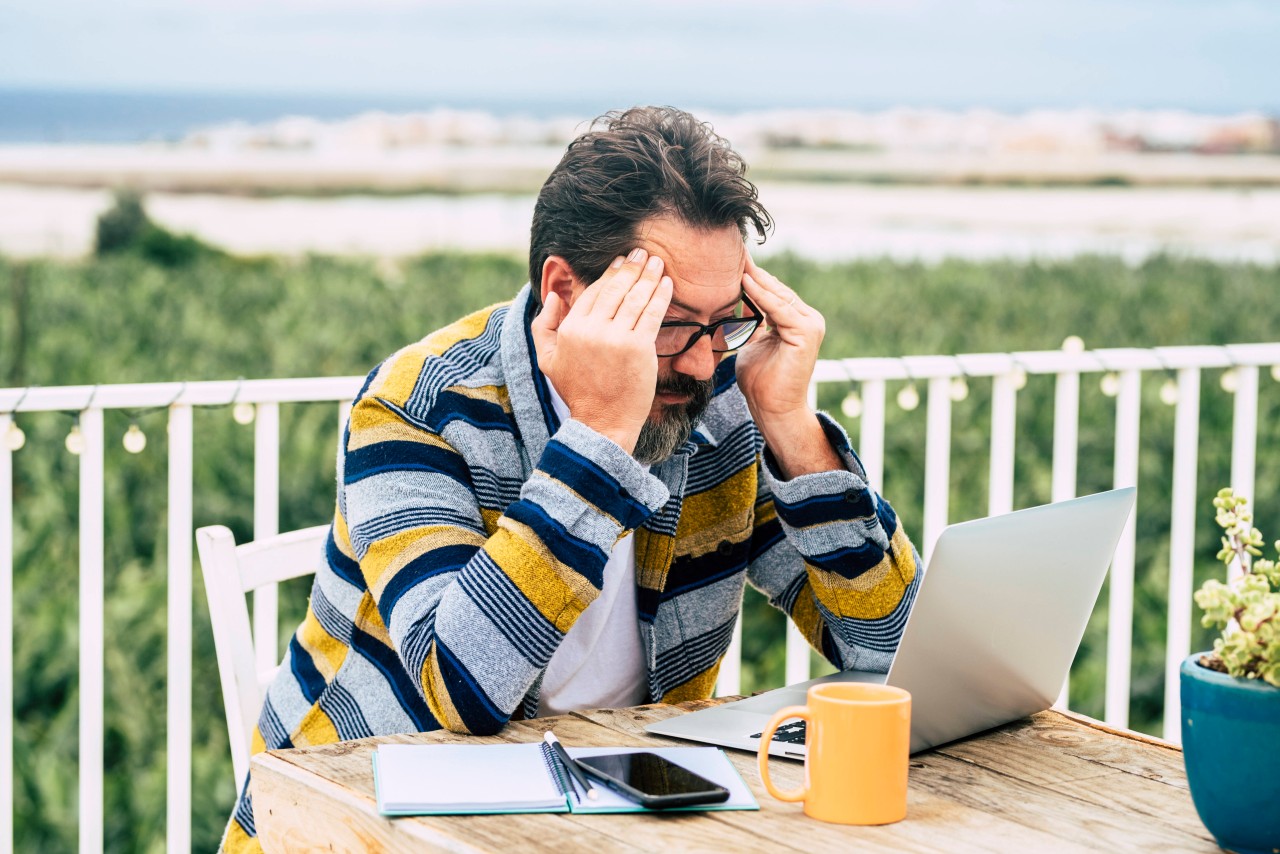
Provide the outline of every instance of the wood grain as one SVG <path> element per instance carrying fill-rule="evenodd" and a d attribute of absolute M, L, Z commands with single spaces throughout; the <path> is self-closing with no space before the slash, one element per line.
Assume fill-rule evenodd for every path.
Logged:
<path fill-rule="evenodd" d="M 383 818 L 376 813 L 370 756 L 379 743 L 493 743 L 538 741 L 549 728 L 568 746 L 650 746 L 688 743 L 646 734 L 645 724 L 724 701 L 720 699 L 673 706 L 657 704 L 626 709 L 605 709 L 512 723 L 494 737 L 474 738 L 445 732 L 392 736 L 267 753 L 253 759 L 252 784 L 259 835 L 267 851 L 473 852 L 519 850 L 596 853 L 616 851 L 817 851 L 857 849 L 872 851 L 1010 851 L 1063 852 L 1148 850 L 1210 852 L 1219 850 L 1199 821 L 1188 795 L 1180 750 L 1170 744 L 1134 733 L 1111 730 L 1089 719 L 1050 711 L 911 758 L 907 820 L 883 827 L 842 826 L 808 819 L 799 804 L 785 804 L 769 798 L 759 779 L 754 753 L 730 750 L 727 754 L 760 803 L 761 811 L 606 815 L 536 814 Z M 798 786 L 804 778 L 803 763 L 773 757 L 769 767 L 779 786 Z"/>

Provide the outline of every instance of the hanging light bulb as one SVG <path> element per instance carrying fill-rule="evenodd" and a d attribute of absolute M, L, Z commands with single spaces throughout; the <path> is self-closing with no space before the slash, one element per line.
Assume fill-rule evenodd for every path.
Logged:
<path fill-rule="evenodd" d="M 863 403 L 856 389 L 851 389 L 844 398 L 841 403 L 841 410 L 844 415 L 851 419 L 859 418 L 863 411 Z"/>
<path fill-rule="evenodd" d="M 253 404 L 246 402 L 239 402 L 233 408 L 233 417 L 236 422 L 242 425 L 247 425 L 253 422 L 256 414 L 256 409 Z"/>
<path fill-rule="evenodd" d="M 10 452 L 15 452 L 21 449 L 25 444 L 26 437 L 24 432 L 15 421 L 11 421 L 6 431 L 4 439 L 5 446 Z"/>
<path fill-rule="evenodd" d="M 1013 383 L 1015 390 L 1021 390 L 1026 387 L 1028 378 L 1025 370 L 1019 369 L 1013 373 Z"/>
<path fill-rule="evenodd" d="M 949 396 L 952 401 L 958 402 L 967 399 L 969 392 L 969 387 L 967 381 L 964 377 L 957 377 L 952 380 L 949 389 Z"/>
<path fill-rule="evenodd" d="M 1270 370 L 1270 374 L 1273 380 L 1280 382 L 1280 364 L 1272 366 Z"/>
<path fill-rule="evenodd" d="M 1235 369 L 1229 369 L 1222 374 L 1220 380 L 1220 385 L 1222 389 L 1228 393 L 1236 393 L 1238 386 L 1238 376 Z"/>
<path fill-rule="evenodd" d="M 126 451 L 132 454 L 136 454 L 140 453 L 145 449 L 147 442 L 147 437 L 135 422 L 130 425 L 123 438 L 122 443 Z"/>
<path fill-rule="evenodd" d="M 1063 350 L 1070 353 L 1076 353 L 1083 352 L 1085 348 L 1083 339 L 1075 335 L 1071 335 L 1064 339 L 1062 346 Z"/>
<path fill-rule="evenodd" d="M 86 444 L 80 429 L 78 420 L 72 427 L 65 440 L 65 446 L 68 452 L 74 455 L 79 455 L 84 451 Z"/>
<path fill-rule="evenodd" d="M 1100 382 L 1100 386 L 1102 393 L 1108 397 L 1116 397 L 1120 389 L 1120 379 L 1118 374 L 1114 372 L 1107 372 L 1102 378 Z"/>
<path fill-rule="evenodd" d="M 1172 379 L 1167 379 L 1162 385 L 1159 393 L 1161 401 L 1165 404 L 1171 406 L 1175 405 L 1178 401 L 1178 387 L 1176 382 Z"/>
<path fill-rule="evenodd" d="M 919 393 L 913 381 L 898 392 L 897 399 L 898 404 L 904 411 L 913 411 L 919 406 L 920 400 Z"/>

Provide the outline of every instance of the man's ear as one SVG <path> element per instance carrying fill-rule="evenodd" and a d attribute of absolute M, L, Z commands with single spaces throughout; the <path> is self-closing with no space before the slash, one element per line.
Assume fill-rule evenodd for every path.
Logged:
<path fill-rule="evenodd" d="M 567 261 L 561 256 L 552 255 L 547 257 L 543 264 L 541 284 L 541 298 L 544 305 L 549 292 L 555 292 L 566 305 L 571 307 L 576 296 L 576 287 L 578 281 Z"/>

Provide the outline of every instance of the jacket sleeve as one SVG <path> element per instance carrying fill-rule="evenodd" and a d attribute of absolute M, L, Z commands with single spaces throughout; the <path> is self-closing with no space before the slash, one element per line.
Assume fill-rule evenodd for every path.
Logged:
<path fill-rule="evenodd" d="M 495 733 L 509 720 L 572 625 L 601 589 L 603 570 L 614 544 L 667 502 L 668 490 L 614 443 L 576 421 L 568 421 L 551 438 L 517 499 L 501 512 L 493 508 L 494 479 L 511 474 L 475 466 L 456 448 L 470 434 L 476 442 L 494 441 L 472 425 L 462 425 L 452 445 L 429 418 L 413 417 L 390 401 L 368 396 L 354 406 L 339 473 L 350 543 L 385 635 L 435 718 L 452 731 L 479 734 Z"/>
<path fill-rule="evenodd" d="M 766 447 L 758 455 L 758 488 L 748 580 L 793 620 L 811 645 L 839 669 L 887 671 L 900 638 L 921 577 L 919 557 L 888 502 L 868 486 L 863 468 L 841 426 L 820 412 L 821 425 L 846 468 L 783 480 Z"/>

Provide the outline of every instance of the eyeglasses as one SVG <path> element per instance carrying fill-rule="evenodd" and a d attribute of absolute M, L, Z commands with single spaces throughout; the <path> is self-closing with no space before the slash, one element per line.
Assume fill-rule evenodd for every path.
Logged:
<path fill-rule="evenodd" d="M 687 351 L 705 335 L 710 336 L 713 353 L 731 352 L 744 346 L 758 328 L 761 320 L 761 313 L 744 293 L 742 299 L 743 307 L 751 311 L 751 316 L 737 316 L 725 318 L 706 325 L 691 321 L 666 321 L 661 324 L 656 340 L 657 353 L 659 357 L 677 356 Z"/>

